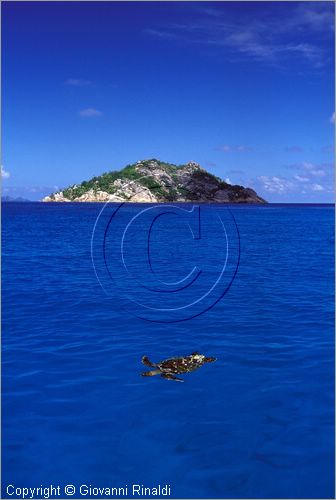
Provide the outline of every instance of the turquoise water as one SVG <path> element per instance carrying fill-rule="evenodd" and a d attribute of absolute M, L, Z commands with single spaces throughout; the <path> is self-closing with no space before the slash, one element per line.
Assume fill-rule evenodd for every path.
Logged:
<path fill-rule="evenodd" d="M 91 259 L 91 238 L 94 225 L 102 206 L 98 204 L 3 203 L 2 220 L 3 307 L 2 332 L 2 496 L 10 499 L 6 486 L 26 487 L 73 484 L 77 490 L 84 484 L 96 487 L 120 487 L 138 484 L 150 487 L 169 484 L 172 498 L 329 498 L 334 496 L 334 335 L 333 331 L 334 211 L 333 206 L 232 206 L 231 210 L 238 227 L 240 239 L 226 207 L 201 206 L 202 239 L 197 242 L 178 218 L 159 223 L 152 235 L 151 254 L 153 270 L 162 282 L 176 282 L 190 270 L 194 261 L 202 272 L 200 290 L 205 290 L 219 269 L 223 252 L 223 235 L 214 229 L 215 213 L 221 213 L 229 226 L 230 253 L 223 285 L 224 297 L 205 313 L 184 321 L 163 323 L 145 320 L 133 315 L 139 308 L 124 308 L 124 292 L 139 298 L 141 290 L 128 284 L 125 291 L 111 279 L 121 275 L 111 246 L 107 246 L 106 257 L 111 278 L 107 295 L 96 278 Z M 139 375 L 144 368 L 140 361 L 144 354 L 156 361 L 194 351 L 217 357 L 217 361 L 185 376 L 183 385 L 157 377 L 143 378 Z M 126 254 L 127 265 L 135 270 L 145 263 L 134 235 L 134 250 Z M 188 292 L 180 298 L 174 293 L 161 294 L 160 305 L 172 303 L 175 308 L 188 297 Z M 131 205 L 125 209 L 128 216 L 139 209 Z M 230 285 L 237 263 L 239 270 Z M 138 224 L 139 235 L 144 227 Z"/>

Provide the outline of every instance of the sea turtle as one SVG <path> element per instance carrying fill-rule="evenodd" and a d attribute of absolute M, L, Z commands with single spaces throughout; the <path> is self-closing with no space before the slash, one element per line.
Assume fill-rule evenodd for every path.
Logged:
<path fill-rule="evenodd" d="M 199 369 L 203 364 L 216 361 L 216 358 L 212 357 L 207 357 L 204 355 L 194 351 L 192 354 L 184 357 L 171 358 L 157 363 L 152 363 L 147 356 L 142 356 L 142 363 L 147 366 L 155 369 L 150 371 L 144 372 L 143 371 L 142 376 L 147 376 L 161 375 L 163 378 L 176 381 L 183 382 L 183 379 L 177 377 L 174 375 L 190 372 Z"/>

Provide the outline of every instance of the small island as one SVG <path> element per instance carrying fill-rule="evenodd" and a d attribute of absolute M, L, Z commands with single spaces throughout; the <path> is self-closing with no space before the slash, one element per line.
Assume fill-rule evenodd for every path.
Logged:
<path fill-rule="evenodd" d="M 1 196 L 1 202 L 3 203 L 7 203 L 11 202 L 16 203 L 20 203 L 31 202 L 31 200 L 21 197 L 14 197 L 5 195 L 7 196 Z"/>
<path fill-rule="evenodd" d="M 119 171 L 113 171 L 104 173 L 80 184 L 74 185 L 43 198 L 42 202 L 132 202 L 137 203 L 180 202 L 236 203 L 267 203 L 252 189 L 237 185 L 231 185 L 203 169 L 199 164 L 192 162 L 179 166 L 154 159 L 140 161 L 129 165 Z"/>

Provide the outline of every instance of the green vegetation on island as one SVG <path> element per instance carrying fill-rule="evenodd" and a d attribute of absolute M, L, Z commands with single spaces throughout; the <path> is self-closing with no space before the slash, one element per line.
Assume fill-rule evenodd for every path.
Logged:
<path fill-rule="evenodd" d="M 118 171 L 112 171 L 101 174 L 79 184 L 75 184 L 47 197 L 42 201 L 74 201 L 78 202 L 99 201 L 161 202 L 180 201 L 226 202 L 233 203 L 266 203 L 252 189 L 237 185 L 231 185 L 200 167 L 197 163 L 191 162 L 181 165 L 175 165 L 155 159 L 149 159 L 130 164 Z"/>

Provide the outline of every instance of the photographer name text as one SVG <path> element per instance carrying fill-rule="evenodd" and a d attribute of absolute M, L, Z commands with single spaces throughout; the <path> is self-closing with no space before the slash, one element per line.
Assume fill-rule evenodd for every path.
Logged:
<path fill-rule="evenodd" d="M 77 486 L 70 484 L 65 486 L 55 485 L 32 487 L 23 487 L 10 484 L 6 488 L 6 492 L 9 497 L 27 499 L 43 498 L 46 499 L 57 497 L 71 497 L 75 498 L 84 497 L 130 497 L 171 496 L 171 488 L 170 484 L 160 485 L 160 484 L 153 487 L 146 486 L 139 484 L 126 485 L 122 487 L 102 486 L 97 486 L 89 484 L 84 484 Z"/>

